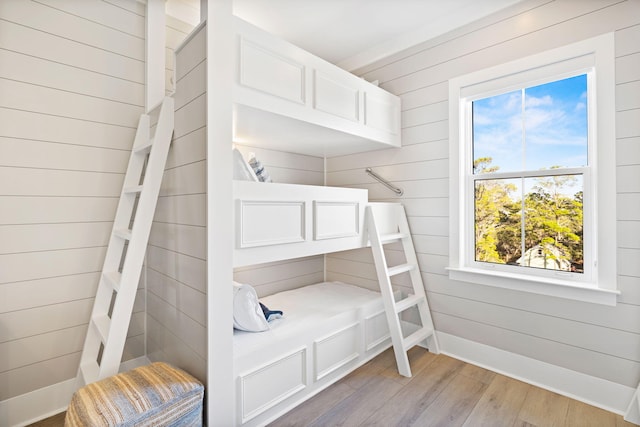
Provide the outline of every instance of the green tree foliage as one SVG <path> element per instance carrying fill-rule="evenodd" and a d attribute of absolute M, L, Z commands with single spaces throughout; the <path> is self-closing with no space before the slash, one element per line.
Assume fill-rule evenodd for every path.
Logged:
<path fill-rule="evenodd" d="M 539 246 L 547 259 L 555 260 L 557 265 L 568 264 L 562 260 L 567 261 L 579 271 L 582 271 L 583 253 L 583 210 L 582 191 L 571 197 L 566 194 L 566 189 L 574 185 L 577 178 L 569 175 L 556 176 L 535 178 L 535 185 L 523 197 L 518 191 L 518 186 L 510 179 L 489 179 L 476 181 L 475 194 L 475 260 L 479 261 L 506 264 L 514 263 L 523 255 L 523 251 Z M 498 166 L 491 166 L 491 157 L 478 158 L 474 163 L 475 175 L 498 171 Z M 524 212 L 524 227 L 521 226 Z M 524 239 L 521 233 L 524 228 Z"/>

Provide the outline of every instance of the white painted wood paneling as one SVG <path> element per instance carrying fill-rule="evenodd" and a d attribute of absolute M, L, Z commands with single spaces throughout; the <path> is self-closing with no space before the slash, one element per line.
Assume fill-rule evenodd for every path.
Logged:
<path fill-rule="evenodd" d="M 131 146 L 135 133 L 135 128 L 115 126 L 78 119 L 10 109 L 0 107 L 0 125 L 3 130 L 3 136 L 33 140 L 56 142 L 80 145 L 128 150 Z"/>
<path fill-rule="evenodd" d="M 14 225 L 0 225 L 0 254 L 46 251 L 68 249 L 106 246 L 112 229 L 112 223 L 106 222 L 91 222 L 86 223 L 44 224 Z"/>
<path fill-rule="evenodd" d="M 130 58 L 117 53 L 93 47 L 84 43 L 81 39 L 77 40 L 54 36 L 48 32 L 4 20 L 0 30 L 0 47 L 9 50 L 49 61 L 67 65 L 73 67 L 134 82 L 140 85 L 144 85 L 145 79 L 144 72 L 145 66 L 143 58 Z"/>
<path fill-rule="evenodd" d="M 146 345 L 148 357 L 153 361 L 163 360 L 185 369 L 202 381 L 206 381 L 206 281 L 207 277 L 206 266 L 207 253 L 206 242 L 206 121 L 205 106 L 206 100 L 204 51 L 187 47 L 178 51 L 178 61 L 170 67 L 178 66 L 186 61 L 194 65 L 184 69 L 182 78 L 177 81 L 175 113 L 175 130 L 166 165 L 148 245 L 146 265 L 147 303 L 146 322 L 147 326 Z M 186 34 L 170 26 L 179 26 L 178 21 L 167 19 L 167 50 L 171 52 Z"/>
<path fill-rule="evenodd" d="M 61 0 L 3 2 L 0 6 L 0 130 L 0 309 L 2 365 L 0 369 L 0 401 L 75 377 L 84 336 L 127 163 L 139 115 L 144 104 L 144 9 L 127 0 L 70 2 Z M 144 299 L 138 291 L 125 357 L 138 357 L 144 352 Z M 42 413 L 34 406 L 34 417 Z M 135 13 L 123 6 L 133 6 Z"/>
<path fill-rule="evenodd" d="M 168 250 L 201 259 L 206 259 L 206 239 L 204 227 L 176 224 L 162 223 L 154 222 L 152 226 L 153 231 L 149 240 L 149 245 L 154 246 Z"/>
<path fill-rule="evenodd" d="M 437 330 L 626 386 L 636 387 L 640 377 L 640 292 L 639 241 L 640 179 L 638 139 L 640 135 L 637 88 L 640 49 L 637 40 L 640 29 L 640 2 L 599 0 L 590 2 L 557 2 L 528 1 L 367 67 L 365 77 L 370 80 L 380 79 L 383 87 L 402 97 L 403 148 L 327 159 L 327 177 L 329 184 L 368 188 L 373 200 L 398 200 L 392 194 L 368 180 L 359 169 L 370 166 L 402 187 L 407 184 L 402 201 L 406 206 L 422 273 L 434 311 Z M 605 191 L 617 191 L 618 233 L 618 287 L 622 293 L 615 308 L 449 280 L 446 268 L 448 264 L 448 179 L 447 80 L 462 74 L 600 34 L 616 30 L 616 70 L 617 188 Z M 373 266 L 368 258 L 357 251 L 327 256 L 327 279 L 353 279 L 354 283 L 371 284 Z M 432 160 L 444 162 L 440 170 L 425 171 Z M 619 407 L 623 407 L 629 402 L 620 402 Z"/>
<path fill-rule="evenodd" d="M 0 166 L 8 166 L 23 167 L 27 165 L 33 168 L 69 170 L 77 171 L 121 173 L 126 167 L 129 157 L 129 151 L 48 142 L 44 141 L 35 141 L 26 139 L 8 138 L 0 137 Z"/>
<path fill-rule="evenodd" d="M 0 67 L 0 78 L 29 83 L 50 88 L 68 91 L 76 93 L 125 103 L 142 107 L 136 103 L 144 96 L 144 85 L 139 83 L 118 78 L 83 69 L 73 66 L 7 50 L 0 50 L 0 62 L 4 64 L 11 63 L 11 67 Z"/>
<path fill-rule="evenodd" d="M 80 359 L 80 352 L 43 360 L 37 363 L 0 373 L 0 384 L 2 384 L 2 388 L 0 388 L 0 400 L 4 400 L 27 393 L 31 391 L 46 387 L 69 379 L 75 377 Z M 35 413 L 36 408 L 33 409 Z"/>
<path fill-rule="evenodd" d="M 616 146 L 616 157 L 617 165 L 636 165 L 640 164 L 640 137 L 635 137 L 631 138 L 618 138 Z"/>
<path fill-rule="evenodd" d="M 148 267 L 147 272 L 148 292 L 154 293 L 159 298 L 176 309 L 184 313 L 202 326 L 206 326 L 206 303 L 205 294 L 179 282 Z"/>
<path fill-rule="evenodd" d="M 3 2 L 3 6 L 0 10 L 0 17 L 5 20 L 40 30 L 56 36 L 78 41 L 96 48 L 120 54 L 120 55 L 144 61 L 144 38 L 132 36 L 116 29 L 110 28 L 108 24 L 110 17 L 101 14 L 97 22 L 78 16 L 34 2 L 11 2 Z M 100 7 L 98 0 L 92 0 L 90 5 L 85 5 L 83 9 Z M 138 19 L 136 23 L 131 23 L 134 29 L 136 25 L 144 25 L 142 21 Z M 125 16 L 132 16 L 132 14 L 125 14 Z M 106 20 L 106 24 L 100 25 Z"/>
<path fill-rule="evenodd" d="M 15 283 L 8 283 L 0 285 L 0 313 L 4 313 L 10 311 L 15 311 L 48 305 L 58 304 L 69 300 L 92 298 L 95 294 L 100 273 L 94 272 L 26 281 Z"/>
<path fill-rule="evenodd" d="M 75 171 L 4 167 L 0 167 L 0 194 L 10 196 L 73 196 L 104 197 L 120 197 L 124 175 L 111 173 Z"/>
<path fill-rule="evenodd" d="M 147 292 L 147 316 L 152 317 L 161 325 L 170 332 L 180 337 L 184 345 L 186 345 L 202 358 L 206 358 L 206 328 L 200 324 L 183 312 L 177 310 L 151 292 Z"/>
<path fill-rule="evenodd" d="M 117 197 L 56 197 L 20 196 L 0 196 L 0 204 L 4 207 L 0 211 L 0 224 L 28 224 L 49 223 L 104 222 L 113 221 L 118 201 Z"/>
<path fill-rule="evenodd" d="M 2 96 L 0 100 L 0 107 L 8 108 L 77 119 L 126 127 L 135 128 L 143 108 L 138 106 L 76 94 L 65 91 L 4 79 L 0 79 L 0 92 Z"/>

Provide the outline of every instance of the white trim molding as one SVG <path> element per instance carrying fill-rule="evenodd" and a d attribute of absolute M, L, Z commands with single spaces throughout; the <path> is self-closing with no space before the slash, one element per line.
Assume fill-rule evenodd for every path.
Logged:
<path fill-rule="evenodd" d="M 20 395 L 0 402 L 0 425 L 14 427 L 23 427 L 46 418 L 65 411 L 77 386 L 76 378 L 72 378 L 67 380 Z M 131 369 L 151 363 L 147 356 L 142 356 L 122 363 L 120 366 L 119 372 L 127 371 Z"/>
<path fill-rule="evenodd" d="M 603 409 L 623 416 L 635 391 L 633 388 L 548 363 L 441 332 L 437 332 L 441 353 L 513 378 L 527 383 Z"/>

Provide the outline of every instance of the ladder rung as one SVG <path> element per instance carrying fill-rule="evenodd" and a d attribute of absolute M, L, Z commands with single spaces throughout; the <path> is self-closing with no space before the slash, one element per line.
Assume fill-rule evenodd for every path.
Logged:
<path fill-rule="evenodd" d="M 405 351 L 407 351 L 420 342 L 431 336 L 433 334 L 433 330 L 429 328 L 422 327 L 407 337 L 403 339 L 403 346 Z"/>
<path fill-rule="evenodd" d="M 128 194 L 132 194 L 141 193 L 143 189 L 143 185 L 138 185 L 136 186 L 128 187 L 123 190 L 124 193 Z"/>
<path fill-rule="evenodd" d="M 385 244 L 394 242 L 399 241 L 403 239 L 408 237 L 408 235 L 403 233 L 393 233 L 389 234 L 383 235 L 380 236 L 380 240 L 381 244 Z"/>
<path fill-rule="evenodd" d="M 127 229 L 115 229 L 113 232 L 114 235 L 120 238 L 127 240 L 131 240 L 132 234 L 131 230 Z"/>
<path fill-rule="evenodd" d="M 85 385 L 97 381 L 99 378 L 99 367 L 96 361 L 89 361 L 81 364 L 80 368 L 80 372 L 83 378 L 82 379 Z"/>
<path fill-rule="evenodd" d="M 137 154 L 145 154 L 149 152 L 153 144 L 153 140 L 151 137 L 149 140 L 144 143 L 133 148 L 133 151 Z"/>
<path fill-rule="evenodd" d="M 424 296 L 413 295 L 409 295 L 408 297 L 396 303 L 395 302 L 395 307 L 396 313 L 399 313 L 405 310 L 410 307 L 414 306 L 418 304 L 424 300 Z"/>
<path fill-rule="evenodd" d="M 117 292 L 119 292 L 121 279 L 121 273 L 119 272 L 105 272 L 103 275 L 104 277 L 113 289 Z"/>
<path fill-rule="evenodd" d="M 416 266 L 415 264 L 402 264 L 397 266 L 389 268 L 388 269 L 388 273 L 389 277 L 413 270 Z"/>
<path fill-rule="evenodd" d="M 93 324 L 95 327 L 101 339 L 102 343 L 106 343 L 108 336 L 111 323 L 111 319 L 106 315 L 100 315 L 92 319 Z"/>

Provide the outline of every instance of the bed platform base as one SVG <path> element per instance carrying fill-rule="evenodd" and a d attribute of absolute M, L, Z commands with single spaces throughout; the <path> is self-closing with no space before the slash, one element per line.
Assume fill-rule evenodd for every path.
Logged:
<path fill-rule="evenodd" d="M 244 426 L 261 426 L 269 423 L 353 371 L 391 346 L 391 341 L 381 298 L 377 296 L 375 300 L 360 303 L 338 313 L 320 313 L 316 316 L 312 313 L 312 321 L 300 320 L 301 326 L 292 330 L 275 328 L 267 333 L 265 340 L 260 340 L 261 336 L 257 335 L 258 345 L 252 345 L 248 339 L 235 346 L 235 371 L 237 399 L 236 424 Z M 374 294 L 378 293 L 358 288 L 362 291 Z M 310 312 L 311 308 L 301 308 L 301 310 Z M 351 285 L 339 284 L 346 287 L 357 288 Z M 266 300 L 271 305 L 278 306 L 274 302 Z M 313 287 L 334 285 L 318 284 Z M 245 335 L 236 338 L 253 338 Z M 352 300 L 349 293 L 347 299 Z M 298 320 L 294 312 L 293 318 Z"/>

